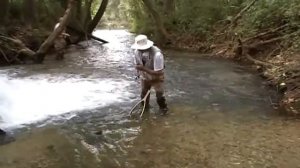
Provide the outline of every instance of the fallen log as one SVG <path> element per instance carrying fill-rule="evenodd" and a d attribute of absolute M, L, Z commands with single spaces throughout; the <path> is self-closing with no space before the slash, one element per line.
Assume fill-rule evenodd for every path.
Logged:
<path fill-rule="evenodd" d="M 88 38 L 89 37 L 95 40 L 99 41 L 103 43 L 108 43 L 108 41 L 102 39 L 90 34 L 88 34 Z"/>
<path fill-rule="evenodd" d="M 18 50 L 17 51 L 17 55 L 16 59 L 20 54 L 26 55 L 26 56 L 31 58 L 34 62 L 38 63 L 42 63 L 44 59 L 47 52 L 53 44 L 54 40 L 56 39 L 58 35 L 62 33 L 66 26 L 70 17 L 71 17 L 71 10 L 73 7 L 75 3 L 75 0 L 69 0 L 68 7 L 65 12 L 64 16 L 63 16 L 61 21 L 59 24 L 59 25 L 42 44 L 36 52 L 28 48 L 21 40 L 3 36 L 4 35 L 0 35 L 0 38 L 14 44 Z"/>
<path fill-rule="evenodd" d="M 38 63 L 42 63 L 45 57 L 46 53 L 53 44 L 54 40 L 63 32 L 71 16 L 71 11 L 75 4 L 75 0 L 69 0 L 68 5 L 68 7 L 65 12 L 64 16 L 63 16 L 61 21 L 60 21 L 59 25 L 42 44 L 38 50 L 35 55 L 36 57 L 36 62 Z"/>
<path fill-rule="evenodd" d="M 265 32 L 260 33 L 252 37 L 246 38 L 248 39 L 243 40 L 243 43 L 250 41 L 254 39 L 256 39 L 264 36 L 271 33 L 274 33 L 281 30 L 289 25 L 290 24 L 287 24 L 280 26 L 274 29 L 269 30 Z"/>
<path fill-rule="evenodd" d="M 21 40 L 13 38 L 7 37 L 3 35 L 0 35 L 0 39 L 6 42 L 15 44 L 18 49 L 28 48 L 26 46 Z"/>
<path fill-rule="evenodd" d="M 255 64 L 267 67 L 273 67 L 274 65 L 270 63 L 261 61 L 254 58 L 248 53 L 249 49 L 249 48 L 247 45 L 246 47 L 244 46 L 242 41 L 240 40 L 242 39 L 238 39 L 238 45 L 237 49 L 240 50 L 238 54 L 241 56 L 245 56 L 247 59 L 251 61 Z"/>
<path fill-rule="evenodd" d="M 18 58 L 19 55 L 23 54 L 27 56 L 32 60 L 35 60 L 35 56 L 34 58 L 35 52 L 27 47 L 26 46 L 21 40 L 8 37 L 1 35 L 0 34 L 0 39 L 6 42 L 7 43 L 9 43 L 14 44 L 17 50 L 16 51 L 17 55 L 14 59 L 9 61 L 11 62 L 15 60 L 16 60 L 18 61 L 20 60 L 17 60 Z"/>
<path fill-rule="evenodd" d="M 256 59 L 255 59 L 247 53 L 245 55 L 247 59 L 258 65 L 261 65 L 267 67 L 273 67 L 274 65 L 270 63 L 261 61 Z"/>
<path fill-rule="evenodd" d="M 8 64 L 11 62 L 1 48 L 0 47 L 0 52 L 3 57 Z"/>
<path fill-rule="evenodd" d="M 14 37 L 7 37 L 1 34 L 0 35 L 0 40 L 4 41 L 5 43 L 9 43 L 13 44 L 15 52 L 14 50 L 16 56 L 12 59 L 8 58 L 7 60 L 6 55 L 2 53 L 3 54 L 0 53 L 1 56 L 2 54 L 7 63 L 8 62 L 17 61 L 19 56 L 25 57 L 32 61 L 36 63 L 42 63 L 47 53 L 53 44 L 56 38 L 63 32 L 66 27 L 70 28 L 82 36 L 83 37 L 88 37 L 101 42 L 104 43 L 108 43 L 108 41 L 102 39 L 91 34 L 87 34 L 83 31 L 75 29 L 72 29 L 71 27 L 67 27 L 68 24 L 71 16 L 72 16 L 72 10 L 76 4 L 77 0 L 69 0 L 68 2 L 68 6 L 60 22 L 58 27 L 53 30 L 53 31 L 37 50 L 38 51 L 34 51 L 29 48 L 20 40 Z"/>
<path fill-rule="evenodd" d="M 95 36 L 91 34 L 85 33 L 84 31 L 76 29 L 76 28 L 69 26 L 67 26 L 67 28 L 77 33 L 83 37 L 87 36 L 89 38 L 99 41 L 103 43 L 109 43 L 109 42 L 105 40 Z"/>
<path fill-rule="evenodd" d="M 258 48 L 258 47 L 272 43 L 280 41 L 284 39 L 293 35 L 295 35 L 300 32 L 296 31 L 294 32 L 293 32 L 289 34 L 282 36 L 277 37 L 270 39 L 262 41 L 260 41 L 256 43 L 248 45 L 244 45 L 243 42 L 245 42 L 239 39 L 239 41 L 238 39 L 239 45 L 243 46 L 243 48 L 252 49 Z"/>

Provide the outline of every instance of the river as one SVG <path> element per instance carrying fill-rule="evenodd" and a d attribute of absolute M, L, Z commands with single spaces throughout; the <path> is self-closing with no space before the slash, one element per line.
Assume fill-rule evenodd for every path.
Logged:
<path fill-rule="evenodd" d="M 300 167 L 300 135 L 299 130 L 300 124 L 295 120 L 287 120 L 274 110 L 271 103 L 276 101 L 276 91 L 264 86 L 262 79 L 242 66 L 229 61 L 202 57 L 201 54 L 168 50 L 164 52 L 166 59 L 166 91 L 167 99 L 170 109 L 170 114 L 166 116 L 161 116 L 154 114 L 158 110 L 153 94 L 151 102 L 152 109 L 141 121 L 128 116 L 130 109 L 139 99 L 139 81 L 135 80 L 132 53 L 130 47 L 133 42 L 134 36 L 125 30 L 97 30 L 95 34 L 111 42 L 103 46 L 95 41 L 82 42 L 79 46 L 69 46 L 64 61 L 55 61 L 53 56 L 47 57 L 45 63 L 40 65 L 32 65 L 4 67 L 0 68 L 0 128 L 7 130 L 10 136 L 14 137 L 16 141 L 0 146 L 0 168 L 93 168 L 97 167 L 110 168 L 118 167 L 139 168 L 143 167 L 164 168 L 195 168 L 202 167 L 213 168 L 252 167 L 285 168 Z"/>

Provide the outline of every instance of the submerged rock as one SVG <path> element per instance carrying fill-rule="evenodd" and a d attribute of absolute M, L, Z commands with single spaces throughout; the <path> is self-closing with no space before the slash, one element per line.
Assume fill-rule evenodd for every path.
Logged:
<path fill-rule="evenodd" d="M 93 133 L 96 135 L 103 135 L 103 131 L 101 130 L 97 130 L 97 131 Z"/>
<path fill-rule="evenodd" d="M 0 130 L 0 137 L 2 135 L 6 135 L 6 132 L 1 129 Z"/>
<path fill-rule="evenodd" d="M 15 141 L 15 138 L 8 134 L 6 132 L 1 129 L 0 130 L 0 145 L 4 145 L 9 143 Z"/>

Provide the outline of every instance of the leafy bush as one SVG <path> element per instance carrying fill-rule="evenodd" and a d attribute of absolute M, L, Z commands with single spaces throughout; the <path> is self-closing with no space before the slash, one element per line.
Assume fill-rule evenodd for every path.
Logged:
<path fill-rule="evenodd" d="M 131 30 L 137 33 L 143 33 L 148 35 L 152 34 L 155 29 L 155 28 L 152 21 L 150 16 L 147 12 L 141 0 L 129 0 L 128 2 L 130 7 L 128 10 L 131 23 Z"/>
<path fill-rule="evenodd" d="M 160 14 L 164 22 L 167 29 L 172 32 L 180 34 L 191 34 L 203 37 L 207 37 L 213 28 L 214 24 L 221 20 L 228 20 L 230 16 L 236 13 L 240 10 L 243 0 L 203 0 L 199 1 L 191 0 L 175 0 L 175 8 L 174 12 L 170 15 L 166 16 L 165 13 L 166 12 L 162 6 L 164 1 L 157 0 L 152 2 L 155 8 Z M 153 21 L 148 12 L 144 7 L 142 2 L 139 0 L 128 0 L 130 8 L 129 12 L 132 20 L 132 30 L 136 32 L 141 32 L 148 33 L 155 31 L 155 27 L 153 27 Z"/>
<path fill-rule="evenodd" d="M 300 0 L 287 0 L 283 1 L 279 0 L 265 0 L 261 1 L 258 1 L 245 15 L 241 21 L 241 29 L 242 27 L 244 33 L 250 33 L 249 31 L 255 32 L 261 30 L 267 29 L 271 27 L 277 27 L 281 25 L 287 24 L 287 23 L 291 25 L 299 25 L 300 21 Z"/>
<path fill-rule="evenodd" d="M 168 31 L 180 34 L 192 34 L 201 37 L 209 37 L 215 31 L 214 26 L 225 27 L 221 25 L 227 22 L 227 23 L 253 0 L 203 0 L 199 1 L 193 0 L 175 0 L 175 12 L 170 16 L 165 17 L 164 11 L 161 7 L 160 3 L 165 2 L 160 0 L 152 1 L 157 11 L 160 13 L 163 20 Z M 251 35 L 256 33 L 273 27 L 277 27 L 287 23 L 297 28 L 300 23 L 300 0 L 259 0 L 246 12 L 243 14 L 242 19 L 238 20 L 238 25 L 235 31 L 244 35 Z M 148 32 L 155 31 L 153 25 L 154 20 L 150 18 L 141 1 L 139 0 L 129 0 L 129 5 L 132 9 L 129 11 L 132 21 L 132 27 L 135 32 Z"/>

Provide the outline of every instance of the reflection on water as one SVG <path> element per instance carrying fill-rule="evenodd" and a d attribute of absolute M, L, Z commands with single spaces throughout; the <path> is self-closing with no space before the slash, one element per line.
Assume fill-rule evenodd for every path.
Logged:
<path fill-rule="evenodd" d="M 264 87 L 261 80 L 238 65 L 225 61 L 206 58 L 199 58 L 198 54 L 170 51 L 165 51 L 166 59 L 166 95 L 171 111 L 167 117 L 161 117 L 154 114 L 157 109 L 154 94 L 151 103 L 153 107 L 142 121 L 129 118 L 128 113 L 132 105 L 139 99 L 139 82 L 134 80 L 134 69 L 132 65 L 132 52 L 130 48 L 133 41 L 133 35 L 124 30 L 102 30 L 94 33 L 111 42 L 102 46 L 94 41 L 84 42 L 79 46 L 70 46 L 65 60 L 57 63 L 52 57 L 48 57 L 45 64 L 17 67 L 8 67 L 0 70 L 0 114 L 2 121 L 0 126 L 4 126 L 18 139 L 12 143 L 0 147 L 0 168 L 23 167 L 67 168 L 72 167 L 92 168 L 97 167 L 131 167 L 135 168 L 146 167 L 165 168 L 172 167 L 221 167 L 297 167 L 300 163 L 297 154 L 300 150 L 298 129 L 300 125 L 296 122 L 286 122 L 276 116 L 270 104 L 270 99 L 276 99 L 274 92 Z"/>

